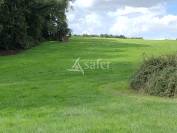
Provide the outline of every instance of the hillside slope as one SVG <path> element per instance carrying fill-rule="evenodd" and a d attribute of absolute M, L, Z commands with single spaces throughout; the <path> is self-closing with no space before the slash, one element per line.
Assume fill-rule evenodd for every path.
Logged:
<path fill-rule="evenodd" d="M 37 47 L 13 56 L 0 57 L 0 132 L 10 133 L 39 132 L 46 133 L 50 132 L 55 133 L 59 132 L 66 133 L 123 133 L 127 132 L 140 133 L 160 133 L 164 132 L 177 133 L 177 100 L 146 96 L 137 94 L 128 88 L 128 83 L 131 76 L 137 69 L 145 56 L 158 56 L 164 54 L 177 52 L 177 41 L 155 41 L 111 39 L 89 38 L 72 38 L 70 42 L 66 43 L 50 42 L 46 42 Z M 92 63 L 100 59 L 105 62 L 110 62 L 109 69 L 84 69 L 84 73 L 69 71 L 74 63 L 75 59 L 80 59 L 80 64 L 82 67 L 84 63 L 91 63 L 88 65 L 93 65 Z"/>

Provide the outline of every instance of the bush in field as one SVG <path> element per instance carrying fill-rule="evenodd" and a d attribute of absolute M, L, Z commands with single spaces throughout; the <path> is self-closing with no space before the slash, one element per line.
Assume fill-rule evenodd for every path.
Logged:
<path fill-rule="evenodd" d="M 131 88 L 139 91 L 144 92 L 151 95 L 160 96 L 175 97 L 177 94 L 177 55 L 171 55 L 167 56 L 162 56 L 158 58 L 153 58 L 144 62 L 144 63 L 141 67 L 135 74 L 132 79 L 130 84 Z"/>

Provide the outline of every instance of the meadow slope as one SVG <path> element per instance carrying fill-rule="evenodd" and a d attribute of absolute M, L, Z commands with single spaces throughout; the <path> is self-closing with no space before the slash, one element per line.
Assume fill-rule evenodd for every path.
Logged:
<path fill-rule="evenodd" d="M 177 133 L 177 99 L 172 99 L 148 96 L 138 94 L 130 89 L 128 83 L 131 76 L 138 68 L 145 57 L 157 56 L 177 52 L 177 41 L 155 41 L 133 40 L 89 38 L 81 38 L 77 37 L 71 39 L 69 43 L 50 42 L 46 42 L 36 47 L 13 56 L 0 57 L 0 132 L 7 133 L 57 133 L 132 133 Z M 79 72 L 73 72 L 67 71 L 71 68 L 76 58 L 80 58 L 81 64 L 90 60 L 95 60 L 100 59 L 111 62 L 110 69 L 106 70 L 96 69 L 98 70 L 85 70 L 84 76 Z"/>

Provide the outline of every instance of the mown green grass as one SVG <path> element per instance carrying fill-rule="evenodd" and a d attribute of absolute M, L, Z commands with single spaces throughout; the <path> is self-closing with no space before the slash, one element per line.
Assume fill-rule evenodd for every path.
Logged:
<path fill-rule="evenodd" d="M 131 76 L 138 68 L 144 57 L 158 56 L 164 54 L 175 53 L 177 50 L 177 41 L 155 41 L 133 40 L 110 39 L 90 38 L 72 38 L 70 42 L 66 43 L 50 42 L 44 43 L 37 47 L 14 56 L 0 57 L 0 132 L 7 133 L 67 133 L 143 133 L 177 133 L 177 99 L 171 99 L 156 97 L 146 96 L 138 94 L 130 89 L 128 84 Z M 109 70 L 85 70 L 84 76 L 80 73 L 67 71 L 71 68 L 76 58 L 81 58 L 81 64 L 90 60 L 102 59 L 111 63 Z"/>

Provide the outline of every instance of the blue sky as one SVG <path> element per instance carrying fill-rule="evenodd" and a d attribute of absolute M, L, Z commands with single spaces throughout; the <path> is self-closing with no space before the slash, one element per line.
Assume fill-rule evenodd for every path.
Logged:
<path fill-rule="evenodd" d="M 75 0 L 71 5 L 74 9 L 70 10 L 67 14 L 68 18 L 69 26 L 72 30 L 74 34 L 107 34 L 120 35 L 122 34 L 129 37 L 143 37 L 146 39 L 177 39 L 177 0 L 86 0 Z"/>
<path fill-rule="evenodd" d="M 177 0 L 173 1 L 167 2 L 167 12 L 171 14 L 177 15 Z"/>

